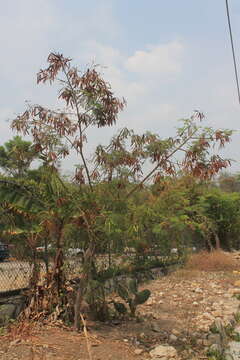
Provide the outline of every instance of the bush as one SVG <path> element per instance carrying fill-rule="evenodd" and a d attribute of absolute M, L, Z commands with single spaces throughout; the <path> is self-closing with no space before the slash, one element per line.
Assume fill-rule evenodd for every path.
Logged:
<path fill-rule="evenodd" d="M 205 271 L 231 271 L 236 269 L 240 267 L 239 266 L 237 262 L 232 258 L 230 254 L 227 253 L 220 250 L 211 252 L 203 251 L 202 251 L 197 254 L 192 254 L 187 261 L 186 266 L 185 266 L 187 269 Z"/>

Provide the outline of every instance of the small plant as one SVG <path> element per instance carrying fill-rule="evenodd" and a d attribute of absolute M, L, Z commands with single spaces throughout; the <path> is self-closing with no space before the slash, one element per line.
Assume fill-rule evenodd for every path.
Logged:
<path fill-rule="evenodd" d="M 0 327 L 0 336 L 4 336 L 6 333 L 6 328 L 4 327 Z"/>
<path fill-rule="evenodd" d="M 237 332 L 233 332 L 233 333 L 231 337 L 233 341 L 240 342 L 240 334 Z"/>
<path fill-rule="evenodd" d="M 234 297 L 238 300 L 240 300 L 240 294 L 234 294 L 233 297 Z"/>
<path fill-rule="evenodd" d="M 240 321 L 240 312 L 238 312 L 234 314 L 234 318 L 237 323 L 239 323 Z"/>
<path fill-rule="evenodd" d="M 219 332 L 219 331 L 215 323 L 210 327 L 210 331 L 214 334 L 218 334 Z"/>
<path fill-rule="evenodd" d="M 231 338 L 233 337 L 234 332 L 234 328 L 231 324 L 227 324 L 229 325 L 226 325 L 224 329 L 225 329 L 226 335 Z"/>
<path fill-rule="evenodd" d="M 217 350 L 213 350 L 209 349 L 207 353 L 208 360 L 225 360 L 225 356 L 219 351 Z"/>
<path fill-rule="evenodd" d="M 130 314 L 134 317 L 136 312 L 137 306 L 146 302 L 150 296 L 151 294 L 150 290 L 146 289 L 141 291 L 138 291 L 138 284 L 136 279 L 132 279 L 123 284 L 118 284 L 117 287 L 117 292 L 120 297 L 128 304 L 130 310 Z M 120 313 L 126 313 L 127 311 L 126 307 L 123 303 L 119 303 L 113 302 L 115 309 Z"/>
<path fill-rule="evenodd" d="M 109 309 L 106 300 L 106 296 L 105 292 L 104 285 L 98 281 L 94 280 L 90 280 L 88 285 L 85 298 L 89 306 L 90 311 L 92 316 L 95 320 L 104 321 L 108 320 L 109 316 Z"/>

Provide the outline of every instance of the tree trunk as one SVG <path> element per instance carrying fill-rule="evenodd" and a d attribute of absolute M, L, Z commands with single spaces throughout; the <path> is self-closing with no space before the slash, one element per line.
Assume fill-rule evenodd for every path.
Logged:
<path fill-rule="evenodd" d="M 79 332 L 81 323 L 80 320 L 80 312 L 83 299 L 85 294 L 87 290 L 88 283 L 91 278 L 92 274 L 93 257 L 94 253 L 94 249 L 92 244 L 90 244 L 84 255 L 84 259 L 82 275 L 77 291 L 74 308 L 74 327 L 77 332 L 78 330 Z"/>
<path fill-rule="evenodd" d="M 221 249 L 219 236 L 218 235 L 215 231 L 214 233 L 215 243 L 216 250 L 220 250 Z"/>

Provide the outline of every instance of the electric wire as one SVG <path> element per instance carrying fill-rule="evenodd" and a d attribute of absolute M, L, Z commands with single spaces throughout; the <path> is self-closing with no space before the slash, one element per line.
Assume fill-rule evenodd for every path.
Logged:
<path fill-rule="evenodd" d="M 230 16 L 229 9 L 228 0 L 226 0 L 226 8 L 228 23 L 229 32 L 231 44 L 232 53 L 234 66 L 235 75 L 236 85 L 237 87 L 238 99 L 240 105 L 240 93 L 239 80 L 237 67 L 236 60 L 234 44 L 233 40 L 232 29 Z"/>

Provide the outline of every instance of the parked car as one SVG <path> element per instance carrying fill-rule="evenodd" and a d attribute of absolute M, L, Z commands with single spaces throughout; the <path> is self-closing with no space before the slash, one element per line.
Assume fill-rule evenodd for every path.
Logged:
<path fill-rule="evenodd" d="M 10 256 L 9 249 L 8 245 L 4 244 L 1 241 L 0 243 L 0 261 L 5 261 L 3 260 L 9 259 Z"/>
<path fill-rule="evenodd" d="M 45 251 L 45 246 L 39 246 L 41 247 L 37 247 L 36 250 L 37 253 L 44 253 Z M 49 252 L 52 248 L 52 245 L 50 244 L 47 245 L 47 249 Z"/>

